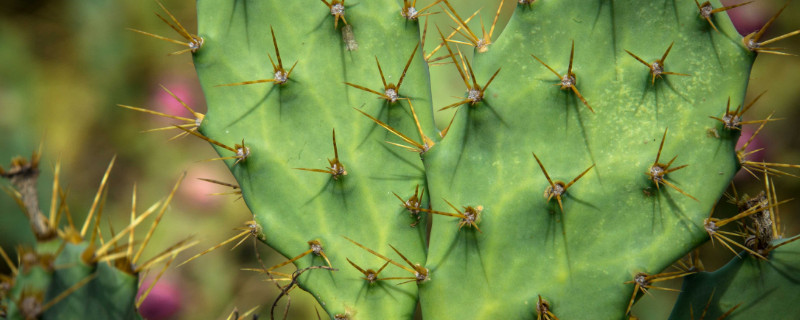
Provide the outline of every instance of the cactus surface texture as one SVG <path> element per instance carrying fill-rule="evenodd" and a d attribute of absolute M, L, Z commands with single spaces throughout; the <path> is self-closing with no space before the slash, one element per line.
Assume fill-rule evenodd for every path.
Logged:
<path fill-rule="evenodd" d="M 188 41 L 181 53 L 191 53 L 209 111 L 175 124 L 180 134 L 203 138 L 214 147 L 237 181 L 236 187 L 254 216 L 238 237 L 257 237 L 289 259 L 286 263 L 259 269 L 264 278 L 282 283 L 282 296 L 296 286 L 312 294 L 331 319 L 412 319 L 418 313 L 424 319 L 630 319 L 633 303 L 664 280 L 686 278 L 670 319 L 754 319 L 771 312 L 798 314 L 797 293 L 798 244 L 781 233 L 777 195 L 770 180 L 794 166 L 752 163 L 737 145 L 742 125 L 762 126 L 774 120 L 742 121 L 742 113 L 758 103 L 744 98 L 756 55 L 776 50 L 760 32 L 740 37 L 720 2 L 608 0 L 533 1 L 519 0 L 506 27 L 495 33 L 495 22 L 480 26 L 452 0 L 359 0 L 197 0 L 198 32 L 195 36 L 174 20 L 164 19 Z M 119 265 L 80 259 L 98 245 L 81 233 L 77 243 L 59 247 L 57 242 L 45 245 L 60 252 L 54 263 L 75 266 L 60 271 L 39 267 L 17 275 L 16 281 L 46 291 L 48 298 L 87 277 L 95 277 L 50 311 L 80 317 L 134 318 L 137 274 L 129 252 Z M 708 273 L 689 253 L 710 239 L 740 253 L 727 266 Z M 430 68 L 448 69 L 464 81 L 464 97 L 434 103 Z M 764 181 L 764 193 L 754 197 L 723 196 L 741 168 Z M 25 319 L 18 302 L 25 293 L 17 284 L 3 296 L 9 319 Z M 738 207 L 738 215 L 725 219 L 713 216 L 717 204 L 727 199 Z M 450 16 L 451 25 L 428 25 L 426 19 L 432 14 Z M 170 247 L 159 261 L 172 260 L 188 241 Z M 483 9 L 499 13 L 505 1 L 488 1 Z M 279 268 L 291 262 L 298 270 L 289 274 Z M 275 304 L 261 312 L 280 316 Z M 455 111 L 452 118 L 441 119 L 444 110 Z"/>

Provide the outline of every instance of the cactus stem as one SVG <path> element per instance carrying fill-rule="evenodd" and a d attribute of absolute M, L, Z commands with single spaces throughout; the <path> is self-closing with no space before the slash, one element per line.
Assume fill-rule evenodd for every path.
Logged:
<path fill-rule="evenodd" d="M 761 37 L 764 33 L 789 4 L 788 0 L 783 7 L 772 17 L 766 22 L 762 28 L 755 32 L 743 37 L 742 41 L 747 49 L 754 52 L 790 56 L 795 56 L 797 55 L 776 51 L 778 50 L 782 50 L 782 48 L 772 47 L 763 47 L 763 46 L 795 35 L 800 34 L 800 29 L 771 39 L 760 42 L 759 41 Z"/>
<path fill-rule="evenodd" d="M 537 156 L 533 153 L 532 153 L 549 184 L 544 193 L 544 197 L 547 198 L 547 201 L 551 201 L 554 196 L 556 198 L 562 213 L 564 212 L 563 207 L 562 200 L 561 196 L 566 192 L 568 188 L 581 178 L 587 173 L 595 166 L 594 164 L 588 168 L 568 183 L 565 183 L 561 181 L 552 181 L 549 175 L 541 162 Z"/>
<path fill-rule="evenodd" d="M 560 85 L 561 90 L 571 89 L 574 93 L 591 112 L 594 113 L 593 109 L 579 91 L 576 86 L 577 81 L 576 76 L 572 71 L 573 62 L 574 54 L 574 40 L 572 41 L 571 50 L 569 64 L 567 73 L 563 76 L 561 75 L 533 54 L 531 56 L 553 73 L 559 78 L 560 81 L 561 82 L 553 85 Z"/>
<path fill-rule="evenodd" d="M 335 135 L 335 128 L 332 133 L 333 139 L 333 144 L 335 156 L 333 159 L 328 159 L 330 167 L 323 169 L 295 168 L 293 169 L 314 172 L 326 173 L 331 174 L 333 179 L 336 180 L 341 176 L 347 175 L 347 172 L 343 164 L 339 161 L 338 152 Z"/>
<path fill-rule="evenodd" d="M 365 270 L 353 262 L 349 258 L 345 258 L 351 265 L 362 273 L 365 277 L 361 279 L 367 280 L 369 284 L 373 284 L 375 282 L 379 280 L 384 280 L 382 279 L 378 279 L 378 276 L 382 271 L 389 263 L 388 261 L 383 264 L 377 271 L 370 269 Z"/>
<path fill-rule="evenodd" d="M 722 7 L 714 9 L 709 1 L 707 1 L 701 4 L 696 0 L 695 1 L 697 7 L 700 12 L 700 16 L 708 22 L 715 31 L 719 32 L 719 31 L 710 18 L 713 14 L 725 11 L 732 9 L 752 3 L 754 1 L 750 1 L 729 6 Z"/>
<path fill-rule="evenodd" d="M 194 53 L 201 48 L 204 42 L 204 39 L 188 32 L 171 13 L 160 1 L 156 0 L 156 2 L 164 11 L 174 23 L 174 25 L 168 21 L 164 17 L 157 13 L 156 14 L 160 19 L 183 37 L 188 42 L 184 42 L 168 38 L 151 33 L 131 28 L 125 28 L 131 31 L 135 32 L 165 41 L 181 45 L 187 46 L 188 49 L 181 50 L 170 53 L 169 55 L 176 55 L 188 52 Z"/>
<path fill-rule="evenodd" d="M 333 14 L 335 20 L 334 29 L 338 28 L 338 21 L 341 19 L 346 26 L 347 22 L 345 18 L 345 0 L 333 0 L 329 2 L 325 0 L 320 0 L 329 8 L 331 16 Z"/>
<path fill-rule="evenodd" d="M 356 85 L 348 82 L 344 82 L 345 84 L 367 92 L 373 93 L 390 102 L 393 103 L 401 99 L 408 99 L 399 97 L 401 84 L 420 44 L 420 42 L 418 42 L 407 62 L 397 84 L 389 83 L 387 84 L 379 62 L 377 56 L 375 56 L 376 63 L 379 71 L 384 88 L 384 93 L 380 93 L 362 86 Z"/>
<path fill-rule="evenodd" d="M 559 320 L 559 318 L 553 314 L 550 310 L 551 308 L 547 300 L 542 299 L 541 295 L 538 295 L 538 300 L 536 306 L 537 320 Z"/>
<path fill-rule="evenodd" d="M 689 165 L 682 165 L 677 167 L 669 168 L 677 157 L 677 155 L 670 160 L 666 165 L 659 162 L 668 128 L 667 127 L 663 135 L 657 155 L 656 159 L 646 173 L 655 184 L 658 190 L 661 183 L 674 189 L 680 193 L 689 197 L 694 200 L 699 202 L 699 200 L 681 189 L 666 179 L 666 175 L 670 173 L 687 167 Z"/>
<path fill-rule="evenodd" d="M 675 42 L 673 41 L 662 56 L 661 59 L 656 60 L 652 63 L 648 63 L 628 50 L 624 50 L 634 58 L 649 68 L 652 76 L 651 85 L 653 85 L 656 78 L 662 78 L 662 75 L 670 75 L 687 76 L 691 75 L 687 74 L 671 72 L 664 71 L 664 67 L 665 61 Z"/>
<path fill-rule="evenodd" d="M 393 191 L 394 196 L 400 200 L 404 208 L 409 211 L 411 217 L 416 220 L 409 226 L 414 227 L 419 224 L 421 218 L 419 208 L 422 204 L 422 200 L 421 200 L 424 196 L 424 188 L 420 194 L 419 190 L 419 185 L 417 185 L 415 189 L 414 195 L 405 200 L 395 193 Z"/>

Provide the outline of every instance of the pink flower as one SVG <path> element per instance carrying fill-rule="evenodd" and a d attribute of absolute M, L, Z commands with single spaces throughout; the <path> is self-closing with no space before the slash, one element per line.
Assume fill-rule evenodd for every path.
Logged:
<path fill-rule="evenodd" d="M 155 110 L 166 114 L 190 118 L 194 118 L 194 116 L 187 110 L 172 96 L 162 88 L 159 85 L 153 88 L 152 100 Z M 178 81 L 165 81 L 163 85 L 190 107 L 196 109 L 194 105 L 195 101 L 193 97 L 195 93 L 189 85 Z"/>
<path fill-rule="evenodd" d="M 166 319 L 172 316 L 180 309 L 182 300 L 181 293 L 169 280 L 162 278 L 153 288 L 141 305 L 138 310 L 142 317 L 149 320 L 155 320 Z M 140 288 L 137 296 L 137 300 L 149 287 L 153 280 L 146 280 Z"/>
<path fill-rule="evenodd" d="M 756 2 L 726 11 L 738 32 L 743 36 L 759 30 L 763 26 L 773 13 L 769 13 L 764 5 Z M 724 6 L 729 6 L 745 2 L 747 0 L 723 0 L 722 2 Z"/>

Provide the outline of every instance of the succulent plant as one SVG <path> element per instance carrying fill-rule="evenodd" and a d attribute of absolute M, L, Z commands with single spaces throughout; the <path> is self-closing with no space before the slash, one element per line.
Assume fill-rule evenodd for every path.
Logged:
<path fill-rule="evenodd" d="M 267 279 L 282 282 L 281 297 L 297 285 L 312 294 L 332 319 L 410 319 L 419 305 L 423 319 L 616 319 L 632 317 L 630 309 L 638 296 L 665 280 L 689 276 L 672 317 L 679 319 L 711 316 L 752 317 L 751 309 L 733 308 L 736 303 L 759 303 L 764 292 L 730 292 L 761 273 L 764 287 L 793 293 L 785 271 L 797 266 L 796 247 L 779 232 L 778 200 L 769 176 L 790 174 L 781 170 L 792 165 L 749 161 L 744 148 L 735 149 L 742 125 L 765 125 L 774 118 L 744 122 L 741 116 L 759 100 L 744 101 L 750 70 L 758 53 L 781 53 L 769 45 L 799 32 L 763 41 L 763 30 L 741 38 L 729 20 L 719 1 L 519 1 L 507 27 L 495 34 L 495 22 L 479 31 L 449 0 L 438 0 L 417 8 L 417 0 L 331 1 L 242 1 L 198 0 L 198 34 L 192 34 L 170 14 L 164 20 L 188 42 L 172 40 L 143 31 L 136 31 L 189 47 L 176 53 L 191 53 L 208 103 L 208 114 L 178 119 L 177 132 L 211 142 L 238 182 L 230 185 L 242 196 L 254 216 L 238 234 L 222 244 L 255 236 L 289 258 L 284 264 L 258 269 Z M 765 193 L 754 198 L 730 196 L 741 212 L 729 220 L 710 216 L 735 174 L 742 168 L 765 181 Z M 680 259 L 710 239 L 744 250 L 741 259 L 711 275 L 699 274 L 701 264 Z M 457 71 L 465 85 L 464 97 L 434 108 L 429 70 L 433 66 Z M 437 11 L 450 17 L 454 25 L 428 27 L 425 17 Z M 456 109 L 441 131 L 434 124 L 437 110 Z M 298 270 L 290 274 L 278 270 L 291 262 Z M 747 266 L 747 279 L 729 270 Z M 719 229 L 729 224 L 740 228 L 736 232 Z M 797 308 L 782 302 L 782 312 Z M 677 262 L 678 271 L 664 271 Z M 472 46 L 473 56 L 460 51 Z"/>
<path fill-rule="evenodd" d="M 37 150 L 30 159 L 15 158 L 7 172 L 0 167 L 2 177 L 9 179 L 14 188 L 6 190 L 29 218 L 30 224 L 37 241 L 35 247 L 17 247 L 19 261 L 15 264 L 4 249 L 0 248 L 0 258 L 10 267 L 11 275 L 0 275 L 0 315 L 5 319 L 141 319 L 137 310 L 153 286 L 148 288 L 146 293 L 138 297 L 140 273 L 166 261 L 157 278 L 161 275 L 181 251 L 194 244 L 187 239 L 146 260 L 143 253 L 181 181 L 164 200 L 157 202 L 142 212 L 137 208 L 136 190 L 134 186 L 130 225 L 104 240 L 99 227 L 106 201 L 108 176 L 114 164 L 113 158 L 104 175 L 86 219 L 82 225 L 75 225 L 66 202 L 66 192 L 59 181 L 60 164 L 56 164 L 49 213 L 40 211 L 36 181 L 39 174 L 39 165 L 41 153 Z M 135 230 L 147 217 L 155 215 L 155 220 L 142 240 L 135 238 Z"/>

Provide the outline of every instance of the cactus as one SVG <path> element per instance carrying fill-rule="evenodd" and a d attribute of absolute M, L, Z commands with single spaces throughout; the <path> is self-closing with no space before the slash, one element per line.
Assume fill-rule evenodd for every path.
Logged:
<path fill-rule="evenodd" d="M 148 294 L 137 297 L 139 289 L 139 273 L 150 269 L 162 261 L 166 261 L 161 272 L 166 269 L 181 251 L 195 244 L 187 239 L 146 260 L 142 254 L 177 189 L 179 181 L 165 200 L 157 202 L 142 212 L 138 212 L 136 205 L 136 188 L 134 191 L 130 225 L 121 230 L 104 241 L 99 228 L 107 193 L 108 176 L 114 164 L 114 159 L 108 166 L 86 220 L 82 225 L 74 225 L 66 201 L 66 193 L 59 181 L 60 164 L 56 164 L 53 184 L 51 204 L 48 215 L 39 210 L 36 182 L 39 172 L 40 152 L 35 152 L 30 160 L 16 158 L 7 172 L 0 166 L 0 175 L 10 180 L 15 189 L 6 189 L 28 217 L 37 242 L 34 248 L 19 247 L 17 251 L 19 262 L 15 264 L 4 249 L 0 248 L 0 257 L 11 269 L 12 275 L 0 275 L 0 314 L 5 319 L 140 319 L 137 309 Z M 151 214 L 157 217 L 144 238 L 135 238 L 135 229 Z M 127 244 L 119 245 L 119 240 L 127 240 Z"/>
<path fill-rule="evenodd" d="M 343 0 L 251 1 L 199 0 L 196 36 L 169 14 L 160 17 L 186 41 L 171 40 L 145 31 L 133 31 L 188 47 L 174 53 L 191 53 L 209 106 L 205 116 L 190 109 L 195 118 L 176 118 L 179 136 L 193 135 L 212 144 L 239 184 L 226 184 L 241 194 L 254 216 L 239 233 L 222 244 L 255 236 L 288 258 L 288 262 L 258 269 L 268 279 L 282 282 L 281 297 L 296 285 L 312 294 L 332 319 L 410 319 L 419 303 L 424 319 L 616 319 L 628 317 L 635 299 L 661 281 L 690 276 L 673 317 L 693 317 L 705 306 L 716 316 L 746 316 L 750 311 L 731 309 L 729 304 L 759 296 L 708 295 L 715 286 L 742 285 L 729 269 L 776 262 L 797 263 L 783 256 L 797 246 L 780 240 L 776 194 L 767 182 L 764 200 L 737 199 L 741 212 L 730 220 L 709 217 L 739 168 L 764 176 L 789 174 L 779 169 L 796 166 L 752 162 L 736 144 L 742 125 L 767 124 L 775 118 L 744 122 L 741 116 L 759 100 L 744 101 L 750 69 L 758 53 L 781 53 L 768 45 L 797 33 L 763 41 L 763 30 L 741 38 L 728 19 L 720 2 L 584 1 L 519 1 L 509 24 L 498 34 L 494 24 L 479 31 L 449 0 L 438 0 L 418 8 L 416 1 L 376 0 L 355 3 Z M 744 258 L 708 277 L 697 273 L 701 267 L 693 263 L 673 272 L 664 270 L 710 238 L 743 249 Z M 434 108 L 429 70 L 436 62 L 458 74 L 466 85 L 464 97 Z M 422 18 L 438 10 L 452 19 L 453 27 L 430 27 Z M 776 268 L 761 280 L 783 290 L 792 290 Z M 745 244 L 736 243 L 721 226 L 740 223 Z M 434 118 L 448 108 L 456 111 L 441 131 L 435 127 Z M 298 270 L 290 274 L 279 269 L 292 262 Z M 460 50 L 471 46 L 475 55 L 470 59 Z M 120 105 L 125 108 L 171 117 L 141 108 Z M 189 259 L 196 259 L 222 243 Z"/>

